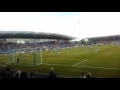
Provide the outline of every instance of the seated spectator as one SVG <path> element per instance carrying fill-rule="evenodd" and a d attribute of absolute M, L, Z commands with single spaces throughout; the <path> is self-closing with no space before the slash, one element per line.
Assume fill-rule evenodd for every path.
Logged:
<path fill-rule="evenodd" d="M 21 72 L 19 71 L 17 71 L 13 76 L 12 78 L 20 78 Z"/>
<path fill-rule="evenodd" d="M 84 72 L 82 72 L 80 78 L 86 78 Z"/>
<path fill-rule="evenodd" d="M 50 69 L 50 73 L 48 77 L 49 78 L 56 78 L 56 73 L 55 73 L 53 68 Z"/>
<path fill-rule="evenodd" d="M 22 71 L 20 77 L 21 78 L 27 78 L 28 76 L 27 72 L 26 71 Z"/>
<path fill-rule="evenodd" d="M 1 77 L 5 78 L 6 77 L 5 70 L 2 70 L 1 75 Z"/>
<path fill-rule="evenodd" d="M 34 78 L 34 73 L 32 71 L 30 74 L 30 78 Z"/>
<path fill-rule="evenodd" d="M 91 73 L 88 73 L 86 77 L 87 78 L 93 78 L 91 75 Z"/>
<path fill-rule="evenodd" d="M 7 67 L 6 70 L 5 69 L 2 73 L 2 77 L 5 78 L 10 78 L 11 77 L 10 68 L 11 67 Z"/>

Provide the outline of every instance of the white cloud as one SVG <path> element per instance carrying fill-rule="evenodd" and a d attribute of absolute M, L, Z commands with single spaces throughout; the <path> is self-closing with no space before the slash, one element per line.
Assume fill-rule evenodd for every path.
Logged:
<path fill-rule="evenodd" d="M 82 13 L 81 18 L 80 16 L 81 26 L 80 24 L 81 28 L 81 37 L 89 37 L 100 36 L 109 35 L 120 34 L 120 25 L 119 27 L 120 21 L 120 16 L 119 18 L 120 13 L 112 12 L 91 12 L 87 13 L 86 11 L 86 13 Z"/>
<path fill-rule="evenodd" d="M 56 15 L 58 13 L 56 12 L 52 12 L 53 15 Z"/>
<path fill-rule="evenodd" d="M 88 37 L 101 36 L 107 35 L 120 34 L 120 13 L 118 12 L 83 12 L 79 14 L 81 15 L 73 16 L 75 15 L 69 16 L 63 16 L 57 15 L 57 12 L 51 12 L 51 14 L 47 12 L 48 13 L 38 12 L 4 12 L 0 12 L 0 30 L 19 30 L 43 32 L 58 33 L 72 36 L 77 37 L 79 38 L 79 27 L 78 22 L 80 19 L 80 38 L 84 38 Z"/>

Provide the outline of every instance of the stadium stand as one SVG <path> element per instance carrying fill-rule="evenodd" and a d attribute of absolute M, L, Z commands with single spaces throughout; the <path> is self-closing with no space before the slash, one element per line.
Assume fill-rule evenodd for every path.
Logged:
<path fill-rule="evenodd" d="M 0 44 L 0 53 L 3 54 L 7 54 L 12 53 L 12 50 L 15 49 L 20 49 L 24 48 L 22 49 L 27 48 L 31 48 L 31 49 L 35 47 L 38 48 L 40 48 L 41 46 L 42 50 L 48 49 L 53 50 L 53 49 L 57 49 L 58 47 L 62 49 L 63 48 L 73 47 L 72 46 L 72 44 L 68 42 L 55 43 L 51 42 L 52 43 L 41 43 L 27 44 L 11 44 L 13 45 L 9 44 Z M 17 50 L 14 51 L 17 52 Z"/>

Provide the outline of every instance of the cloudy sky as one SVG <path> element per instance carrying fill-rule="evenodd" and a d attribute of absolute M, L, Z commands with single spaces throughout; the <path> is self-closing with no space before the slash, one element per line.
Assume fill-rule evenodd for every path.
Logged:
<path fill-rule="evenodd" d="M 56 33 L 68 35 L 76 37 L 81 39 L 84 38 L 91 37 L 102 36 L 111 35 L 120 34 L 120 12 L 0 12 L 0 31 L 30 31 L 43 32 Z M 78 21 L 80 21 L 80 28 L 79 30 L 79 26 Z M 80 33 L 80 38 L 79 36 Z"/>

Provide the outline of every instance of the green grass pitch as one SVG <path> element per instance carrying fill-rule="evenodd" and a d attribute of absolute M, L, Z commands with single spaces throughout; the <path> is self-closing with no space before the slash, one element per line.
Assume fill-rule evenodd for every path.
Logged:
<path fill-rule="evenodd" d="M 87 47 L 71 48 L 67 49 L 62 49 L 60 54 L 57 53 L 57 50 L 51 51 L 53 52 L 43 51 L 42 54 L 42 64 L 39 65 L 35 67 L 31 66 L 23 65 L 25 64 L 16 65 L 16 61 L 18 57 L 20 58 L 20 62 L 23 63 L 34 63 L 33 55 L 31 53 L 23 55 L 23 53 L 21 57 L 17 53 L 15 56 L 15 63 L 13 64 L 6 64 L 11 57 L 12 59 L 12 56 L 6 55 L 0 55 L 0 65 L 5 65 L 9 66 L 13 69 L 18 70 L 25 70 L 29 72 L 34 71 L 32 72 L 42 73 L 46 73 L 48 74 L 50 70 L 50 68 L 54 68 L 57 75 L 67 77 L 72 77 L 79 78 L 82 72 L 85 72 L 85 74 L 90 73 L 91 73 L 93 77 L 100 78 L 120 78 L 120 48 L 116 45 L 109 45 L 107 46 L 100 46 L 98 47 L 99 49 L 98 53 L 96 53 L 96 46 L 93 47 L 93 51 L 89 50 L 91 49 Z M 40 63 L 40 53 L 37 53 L 36 56 L 36 63 Z"/>

